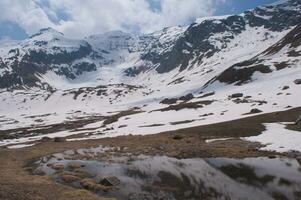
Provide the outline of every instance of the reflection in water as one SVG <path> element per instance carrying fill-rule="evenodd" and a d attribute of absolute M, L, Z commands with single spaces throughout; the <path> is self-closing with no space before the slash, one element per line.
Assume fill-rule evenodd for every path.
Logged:
<path fill-rule="evenodd" d="M 57 181 L 70 184 L 75 187 L 87 187 L 83 183 L 82 179 L 89 177 L 93 180 L 90 184 L 95 184 L 93 191 L 103 196 L 116 197 L 119 199 L 140 200 L 153 200 L 157 199 L 170 200 L 220 199 L 298 199 L 301 195 L 301 173 L 299 163 L 295 160 L 278 158 L 274 159 L 264 158 L 231 159 L 225 158 L 195 159 L 178 159 L 166 157 L 155 157 L 139 156 L 134 158 L 123 157 L 106 159 L 90 160 L 74 160 L 68 159 L 62 154 L 57 154 L 46 160 L 43 158 L 39 163 L 39 168 L 35 171 L 42 171 L 51 176 Z M 100 187 L 100 182 L 105 177 L 114 177 L 119 180 L 118 185 L 111 187 Z M 62 175 L 67 172 L 76 178 L 70 181 L 62 180 Z"/>

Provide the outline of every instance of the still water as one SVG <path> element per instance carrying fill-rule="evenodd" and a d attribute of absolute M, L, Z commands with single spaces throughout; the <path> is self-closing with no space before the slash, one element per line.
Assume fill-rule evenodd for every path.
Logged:
<path fill-rule="evenodd" d="M 259 158 L 232 159 L 228 158 L 214 158 L 202 159 L 198 158 L 190 159 L 178 159 L 164 156 L 160 157 L 139 156 L 133 157 L 114 157 L 103 159 L 96 159 L 92 160 L 87 158 L 74 160 L 70 159 L 62 154 L 56 154 L 46 159 L 44 158 L 39 161 L 37 170 L 44 173 L 49 176 L 55 181 L 65 184 L 59 176 L 64 172 L 73 172 L 76 176 L 75 170 L 68 167 L 71 163 L 76 164 L 81 166 L 80 172 L 83 172 L 98 184 L 105 177 L 114 177 L 119 180 L 118 185 L 114 186 L 108 191 L 93 191 L 101 196 L 114 197 L 118 199 L 139 200 L 189 200 L 212 199 L 252 199 L 257 200 L 262 199 L 266 200 L 271 199 L 301 199 L 301 170 L 300 165 L 295 159 L 281 158 L 276 158 L 272 159 L 263 157 Z M 52 163 L 63 165 L 61 171 L 55 170 L 48 166 Z M 80 180 L 76 180 L 68 185 L 72 185 L 70 186 L 81 188 Z"/>

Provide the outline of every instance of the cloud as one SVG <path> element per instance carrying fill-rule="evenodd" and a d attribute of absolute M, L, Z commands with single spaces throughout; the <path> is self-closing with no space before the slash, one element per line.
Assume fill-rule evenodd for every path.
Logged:
<path fill-rule="evenodd" d="M 71 37 L 82 37 L 93 34 L 116 30 L 120 30 L 128 32 L 150 32 L 161 29 L 168 26 L 181 25 L 185 25 L 191 22 L 197 17 L 213 15 L 214 11 L 214 6 L 216 2 L 222 2 L 226 0 L 89 0 L 87 1 L 77 0 L 0 0 L 0 11 L 1 13 L 0 20 L 8 20 L 16 23 L 30 34 L 34 33 L 41 28 L 48 27 L 52 27 L 62 32 Z"/>
<path fill-rule="evenodd" d="M 0 21 L 10 21 L 16 23 L 21 27 L 25 29 L 28 33 L 32 33 L 36 31 L 42 27 L 52 26 L 53 24 L 47 15 L 34 1 L 30 0 L 1 0 L 0 3 Z"/>

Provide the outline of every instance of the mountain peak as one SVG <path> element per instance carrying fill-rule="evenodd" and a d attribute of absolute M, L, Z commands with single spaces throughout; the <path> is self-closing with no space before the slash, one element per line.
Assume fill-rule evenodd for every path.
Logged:
<path fill-rule="evenodd" d="M 36 37 L 42 35 L 48 34 L 60 36 L 64 36 L 64 34 L 50 27 L 46 28 L 43 28 L 38 31 L 38 33 L 34 34 L 31 36 L 29 37 L 31 38 Z"/>
<path fill-rule="evenodd" d="M 299 0 L 279 0 L 275 2 L 268 5 L 279 5 L 283 4 L 292 3 L 296 2 L 301 3 L 301 1 Z"/>
<path fill-rule="evenodd" d="M 273 6 L 283 8 L 287 10 L 300 10 L 301 4 L 301 0 L 279 0 L 271 4 L 264 6 L 266 7 Z"/>

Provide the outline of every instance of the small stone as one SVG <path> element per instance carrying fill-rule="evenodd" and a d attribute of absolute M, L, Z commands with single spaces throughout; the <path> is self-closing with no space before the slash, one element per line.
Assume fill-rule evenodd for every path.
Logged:
<path fill-rule="evenodd" d="M 284 90 L 290 89 L 289 88 L 289 86 L 285 86 L 281 89 Z"/>

